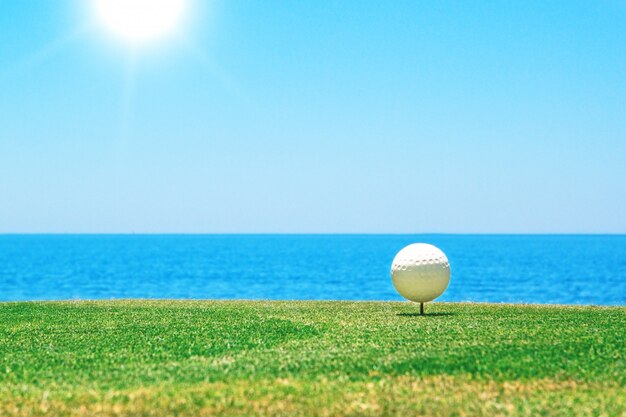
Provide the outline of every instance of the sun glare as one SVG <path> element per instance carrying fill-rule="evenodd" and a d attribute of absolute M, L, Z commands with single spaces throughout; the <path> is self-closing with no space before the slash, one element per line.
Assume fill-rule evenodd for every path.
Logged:
<path fill-rule="evenodd" d="M 139 44 L 158 39 L 170 34 L 178 28 L 186 12 L 188 0 L 93 0 L 96 13 L 102 24 L 117 37 L 131 44 Z"/>

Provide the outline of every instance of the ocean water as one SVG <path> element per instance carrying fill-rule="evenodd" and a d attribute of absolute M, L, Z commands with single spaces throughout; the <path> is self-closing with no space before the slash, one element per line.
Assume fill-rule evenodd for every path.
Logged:
<path fill-rule="evenodd" d="M 35 300 L 142 298 L 226 299 L 278 299 L 401 300 L 390 283 L 389 268 L 395 253 L 410 242 L 428 242 L 440 247 L 448 256 L 452 271 L 451 283 L 440 301 L 462 301 L 617 305 L 626 305 L 626 235 L 278 235 L 0 235 L 0 301 Z"/>

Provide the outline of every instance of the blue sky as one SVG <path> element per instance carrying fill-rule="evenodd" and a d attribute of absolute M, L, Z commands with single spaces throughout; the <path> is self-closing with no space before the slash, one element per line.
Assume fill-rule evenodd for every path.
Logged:
<path fill-rule="evenodd" d="M 188 233 L 259 232 L 626 233 L 626 1 L 485 2 L 439 1 L 195 1 L 180 33 L 135 51 L 96 26 L 87 0 L 0 0 L 0 232 L 179 232 Z"/>

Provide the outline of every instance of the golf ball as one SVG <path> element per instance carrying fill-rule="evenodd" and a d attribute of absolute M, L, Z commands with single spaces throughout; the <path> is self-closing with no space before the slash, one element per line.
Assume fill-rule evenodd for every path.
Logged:
<path fill-rule="evenodd" d="M 400 250 L 393 260 L 391 268 L 391 276 L 393 284 L 398 293 L 408 300 L 421 303 L 433 300 L 442 294 L 448 286 L 450 278 L 450 269 L 448 259 L 442 251 L 433 245 L 422 243 L 416 243 L 407 246 Z"/>

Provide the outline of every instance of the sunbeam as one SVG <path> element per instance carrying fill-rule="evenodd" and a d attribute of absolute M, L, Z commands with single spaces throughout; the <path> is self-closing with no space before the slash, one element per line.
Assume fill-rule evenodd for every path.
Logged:
<path fill-rule="evenodd" d="M 247 103 L 251 101 L 249 96 L 239 82 L 212 57 L 197 44 L 194 40 L 186 36 L 180 38 L 179 43 L 184 50 L 201 65 L 210 72 L 212 76 L 224 86 L 240 100 Z"/>
<path fill-rule="evenodd" d="M 33 52 L 16 61 L 11 65 L 4 68 L 0 68 L 0 76 L 8 76 L 17 73 L 26 69 L 34 68 L 60 53 L 74 43 L 78 41 L 90 32 L 91 27 L 88 25 L 82 25 L 76 27 L 72 30 L 52 40 Z"/>

